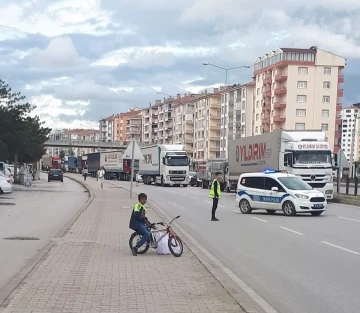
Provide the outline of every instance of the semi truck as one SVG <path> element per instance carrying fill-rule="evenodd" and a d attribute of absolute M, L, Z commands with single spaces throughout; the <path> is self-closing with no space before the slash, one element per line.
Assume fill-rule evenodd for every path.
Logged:
<path fill-rule="evenodd" d="M 180 186 L 187 187 L 190 183 L 189 168 L 190 160 L 186 153 L 184 145 L 150 145 L 152 146 L 142 147 L 141 150 L 145 160 L 140 160 L 139 165 L 139 173 L 142 177 L 143 182 L 148 185 L 152 184 L 160 186 Z"/>
<path fill-rule="evenodd" d="M 80 174 L 82 174 L 83 169 L 84 169 L 86 165 L 87 167 L 87 156 L 85 155 L 81 156 L 78 156 L 76 159 L 76 172 Z"/>
<path fill-rule="evenodd" d="M 224 175 L 226 171 L 228 166 L 228 162 L 227 159 L 208 159 L 205 166 L 198 170 L 198 177 L 202 182 L 202 188 L 209 188 L 211 184 L 215 177 L 216 172 L 220 172 L 223 174 L 221 180 L 219 181 L 221 190 L 224 191 L 226 183 L 225 180 L 225 175 Z"/>
<path fill-rule="evenodd" d="M 68 156 L 67 159 L 67 163 L 65 163 L 66 165 L 67 171 L 71 173 L 76 173 L 77 169 L 77 158 L 73 156 Z"/>
<path fill-rule="evenodd" d="M 43 170 L 47 170 L 47 169 L 52 167 L 52 157 L 49 155 L 43 155 L 41 161 L 41 169 Z"/>
<path fill-rule="evenodd" d="M 326 141 L 326 133 L 320 130 L 298 131 L 279 130 L 268 133 L 229 141 L 228 152 L 229 150 L 229 164 L 225 173 L 226 191 L 236 191 L 238 179 L 241 173 L 261 172 L 267 170 L 285 171 L 299 177 L 315 189 L 321 191 L 327 199 L 333 199 L 332 153 L 329 145 Z"/>
<path fill-rule="evenodd" d="M 115 178 L 119 180 L 127 180 L 131 171 L 131 159 L 130 162 L 122 158 L 124 151 L 122 150 L 120 151 L 110 151 L 98 152 L 87 154 L 87 160 L 88 172 L 91 177 L 96 177 L 98 171 L 100 167 L 104 166 L 105 174 L 105 179 L 109 180 Z M 127 167 L 123 168 L 126 162 Z"/>

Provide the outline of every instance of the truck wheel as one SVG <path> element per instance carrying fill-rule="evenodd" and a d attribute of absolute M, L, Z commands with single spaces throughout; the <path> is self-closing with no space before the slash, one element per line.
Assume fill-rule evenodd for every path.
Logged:
<path fill-rule="evenodd" d="M 183 187 L 187 187 L 189 185 L 183 185 Z"/>
<path fill-rule="evenodd" d="M 230 193 L 231 191 L 229 187 L 230 186 L 226 186 L 226 193 Z"/>
<path fill-rule="evenodd" d="M 162 175 L 161 178 L 161 186 L 164 187 L 165 186 L 164 181 L 164 179 Z"/>

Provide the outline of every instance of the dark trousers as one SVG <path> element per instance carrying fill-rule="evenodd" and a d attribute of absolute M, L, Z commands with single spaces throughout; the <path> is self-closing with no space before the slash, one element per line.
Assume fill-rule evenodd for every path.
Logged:
<path fill-rule="evenodd" d="M 214 197 L 213 199 L 212 214 L 212 218 L 215 218 L 216 211 L 218 206 L 219 199 Z"/>
<path fill-rule="evenodd" d="M 141 234 L 142 235 L 141 239 L 137 242 L 136 247 L 136 248 L 140 248 L 150 237 L 150 233 L 145 224 L 141 223 L 138 222 L 137 225 L 136 229 L 137 233 Z"/>

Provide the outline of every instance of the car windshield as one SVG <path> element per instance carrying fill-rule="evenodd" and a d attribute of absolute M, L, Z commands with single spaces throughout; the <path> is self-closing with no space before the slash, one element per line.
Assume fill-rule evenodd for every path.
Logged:
<path fill-rule="evenodd" d="M 50 170 L 50 173 L 53 174 L 61 174 L 61 170 Z"/>
<path fill-rule="evenodd" d="M 308 184 L 304 182 L 304 181 L 297 177 L 279 177 L 278 180 L 287 188 L 291 190 L 312 190 L 313 188 Z"/>

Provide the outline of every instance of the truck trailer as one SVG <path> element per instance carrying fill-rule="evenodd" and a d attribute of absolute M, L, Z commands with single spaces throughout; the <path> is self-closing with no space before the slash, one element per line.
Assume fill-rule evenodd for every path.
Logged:
<path fill-rule="evenodd" d="M 326 141 L 326 133 L 320 130 L 298 131 L 292 131 L 278 130 L 272 132 L 250 137 L 241 138 L 229 141 L 228 152 L 229 150 L 229 166 L 225 173 L 226 189 L 229 191 L 236 191 L 238 181 L 240 174 L 245 173 L 260 172 L 267 170 L 285 171 L 298 176 L 312 187 L 322 192 L 327 199 L 333 199 L 332 153 L 329 145 Z"/>
<path fill-rule="evenodd" d="M 142 177 L 144 184 L 149 185 L 153 183 L 159 186 L 180 186 L 187 187 L 190 183 L 189 168 L 190 160 L 186 153 L 184 145 L 153 145 L 141 148 L 141 151 L 144 157 L 144 160 L 140 160 L 139 165 L 139 173 Z"/>
<path fill-rule="evenodd" d="M 205 189 L 209 188 L 211 184 L 215 177 L 216 172 L 220 172 L 222 173 L 222 177 L 220 181 L 219 180 L 221 190 L 224 191 L 226 183 L 225 182 L 225 174 L 228 166 L 228 162 L 227 159 L 208 159 L 205 166 L 201 169 L 199 169 L 198 173 L 198 177 L 202 182 L 202 188 L 206 188 Z"/>
<path fill-rule="evenodd" d="M 67 159 L 67 171 L 71 173 L 76 173 L 77 169 L 77 158 L 74 156 L 68 156 Z"/>

